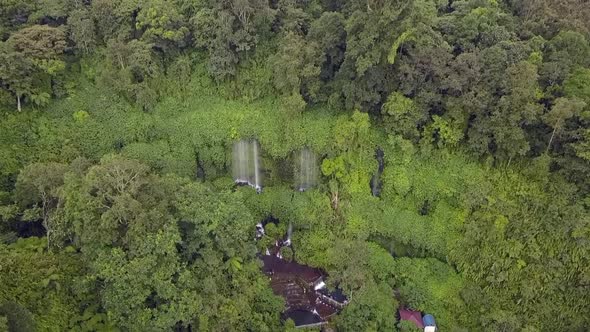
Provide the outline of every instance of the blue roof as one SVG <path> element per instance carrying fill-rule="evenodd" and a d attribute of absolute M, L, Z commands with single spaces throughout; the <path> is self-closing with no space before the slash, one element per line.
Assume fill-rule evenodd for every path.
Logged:
<path fill-rule="evenodd" d="M 423 316 L 423 322 L 424 326 L 436 326 L 435 320 L 433 316 L 429 314 L 425 314 L 427 315 Z"/>

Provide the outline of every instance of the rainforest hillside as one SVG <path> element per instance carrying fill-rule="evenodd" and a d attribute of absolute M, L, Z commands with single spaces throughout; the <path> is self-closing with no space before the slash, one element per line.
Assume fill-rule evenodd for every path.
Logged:
<path fill-rule="evenodd" d="M 398 308 L 433 314 L 439 331 L 587 331 L 590 317 L 590 3 L 577 0 L 0 0 L 0 331 L 294 331 L 295 322 L 282 314 L 290 301 L 273 293 L 269 276 L 263 273 L 261 255 L 286 233 L 291 246 L 279 249 L 283 259 L 325 271 L 328 287 L 342 291 L 349 303 L 322 328 L 327 331 L 417 331 L 415 326 L 398 318 Z M 250 172 L 236 163 L 246 158 L 245 145 L 256 151 L 255 187 L 236 185 L 236 172 Z M 256 241 L 257 223 L 266 229 Z"/>

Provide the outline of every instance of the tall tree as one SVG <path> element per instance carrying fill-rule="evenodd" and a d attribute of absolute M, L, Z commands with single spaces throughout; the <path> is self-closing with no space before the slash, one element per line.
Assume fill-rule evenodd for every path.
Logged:
<path fill-rule="evenodd" d="M 555 103 L 550 112 L 545 115 L 544 119 L 547 124 L 553 129 L 549 141 L 547 145 L 547 151 L 551 150 L 551 145 L 555 137 L 563 128 L 567 120 L 577 115 L 586 107 L 586 103 L 579 99 L 558 98 Z"/>
<path fill-rule="evenodd" d="M 258 43 L 259 38 L 270 29 L 274 13 L 267 2 L 259 0 L 238 0 L 216 1 L 207 0 L 194 5 L 194 13 L 190 20 L 195 38 L 196 46 L 206 48 L 209 53 L 209 73 L 219 81 L 234 76 L 239 62 L 248 54 L 252 53 Z"/>
<path fill-rule="evenodd" d="M 5 0 L 0 7 L 0 40 L 6 40 L 11 32 L 17 30 L 28 23 L 29 16 L 36 8 L 36 0 Z"/>
<path fill-rule="evenodd" d="M 31 60 L 27 58 L 23 55 L 15 52 L 3 43 L 0 47 L 0 81 L 2 88 L 7 90 L 13 95 L 16 102 L 17 110 L 20 112 L 22 108 L 23 97 L 32 95 L 34 92 L 34 85 L 35 67 Z"/>
<path fill-rule="evenodd" d="M 150 43 L 153 43 L 167 53 L 172 51 L 171 47 L 178 47 L 182 48 L 188 46 L 189 29 L 187 20 L 179 11 L 177 5 L 171 5 L 165 1 L 161 0 L 153 0 L 145 2 L 137 14 L 136 28 L 143 32 L 142 39 Z"/>
<path fill-rule="evenodd" d="M 67 23 L 70 39 L 75 43 L 77 48 L 85 54 L 90 53 L 96 45 L 97 40 L 95 30 L 95 24 L 93 20 L 89 9 L 82 7 L 72 11 L 69 15 Z"/>
<path fill-rule="evenodd" d="M 31 209 L 39 212 L 38 215 L 41 219 L 46 232 L 48 247 L 52 247 L 54 238 L 61 239 L 59 235 L 54 233 L 56 228 L 52 219 L 53 212 L 57 207 L 59 203 L 59 192 L 64 180 L 64 176 L 68 169 L 67 165 L 56 163 L 36 163 L 28 166 L 21 171 L 17 180 L 16 187 L 16 199 L 23 209 Z M 33 211 L 32 215 L 36 215 Z"/>
<path fill-rule="evenodd" d="M 4 45 L 0 46 L 0 56 L 4 60 L 0 66 L 0 79 L 4 88 L 14 94 L 17 102 L 17 108 L 20 112 L 23 97 L 27 97 L 37 105 L 44 105 L 49 101 L 51 88 L 47 82 L 66 67 L 63 58 L 63 53 L 66 46 L 65 33 L 60 29 L 42 25 L 36 25 L 14 32 Z"/>

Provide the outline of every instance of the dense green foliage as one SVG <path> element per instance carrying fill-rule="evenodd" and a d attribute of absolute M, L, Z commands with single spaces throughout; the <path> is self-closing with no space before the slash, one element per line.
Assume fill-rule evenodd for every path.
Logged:
<path fill-rule="evenodd" d="M 405 1 L 362 0 L 197 0 L 0 0 L 0 331 L 293 331 L 292 321 L 281 322 L 284 300 L 274 295 L 255 255 L 273 236 L 254 242 L 255 223 L 272 216 L 282 221 L 268 233 L 280 236 L 293 223 L 293 250 L 283 255 L 329 272 L 331 286 L 340 286 L 351 302 L 330 324 L 339 331 L 412 331 L 412 326 L 396 320 L 397 307 L 407 307 L 433 314 L 441 331 L 585 331 L 590 318 L 590 7 L 582 1 L 421 0 Z M 232 143 L 242 138 L 259 140 L 266 184 L 260 196 L 251 188 L 234 186 L 230 172 Z M 314 151 L 320 160 L 321 179 L 315 190 L 294 192 L 293 158 L 304 146 Z M 375 149 L 385 152 L 380 197 L 373 196 L 370 184 L 379 167 Z"/>

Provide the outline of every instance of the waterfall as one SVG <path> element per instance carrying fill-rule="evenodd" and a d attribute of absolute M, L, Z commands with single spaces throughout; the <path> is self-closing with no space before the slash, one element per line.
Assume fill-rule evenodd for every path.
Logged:
<path fill-rule="evenodd" d="M 248 182 L 248 166 L 249 162 L 248 157 L 248 149 L 247 142 L 242 140 L 234 143 L 233 152 L 233 171 L 234 179 L 236 183 L 244 184 Z"/>
<path fill-rule="evenodd" d="M 261 189 L 260 177 L 259 170 L 259 159 L 258 148 L 258 144 L 256 141 L 252 141 L 251 143 L 253 147 L 253 154 L 252 154 L 254 161 L 254 166 L 253 170 L 254 174 L 254 188 L 258 191 L 262 190 Z"/>
<path fill-rule="evenodd" d="M 284 246 L 290 246 L 291 244 L 291 239 L 293 227 L 291 222 L 289 222 L 289 224 L 287 232 L 287 238 L 283 243 Z"/>
<path fill-rule="evenodd" d="M 296 168 L 299 168 L 296 170 L 297 178 L 297 186 L 299 191 L 305 191 L 311 188 L 316 185 L 317 179 L 318 169 L 316 157 L 314 152 L 307 148 L 303 148 L 299 154 L 299 159 Z"/>
<path fill-rule="evenodd" d="M 257 140 L 241 140 L 234 143 L 233 150 L 233 176 L 236 183 L 242 185 L 248 185 L 255 188 L 258 193 L 262 190 L 262 184 L 260 170 L 259 149 Z"/>

